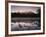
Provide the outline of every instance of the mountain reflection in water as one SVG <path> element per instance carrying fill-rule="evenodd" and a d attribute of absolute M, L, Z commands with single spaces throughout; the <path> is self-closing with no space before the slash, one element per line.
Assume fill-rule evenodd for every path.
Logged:
<path fill-rule="evenodd" d="M 19 31 L 30 30 L 39 30 L 40 29 L 40 25 L 39 20 L 37 21 L 28 21 L 24 22 L 26 21 L 22 22 L 24 21 L 20 22 L 22 21 L 18 22 L 12 22 L 11 25 L 11 31 Z"/>

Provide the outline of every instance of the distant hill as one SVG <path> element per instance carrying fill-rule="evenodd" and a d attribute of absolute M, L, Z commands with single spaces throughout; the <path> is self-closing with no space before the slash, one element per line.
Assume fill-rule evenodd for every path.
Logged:
<path fill-rule="evenodd" d="M 12 13 L 11 11 L 11 17 L 40 17 L 41 12 L 40 8 L 39 10 L 36 11 L 40 13 L 36 14 L 32 12 L 25 13 L 27 12 L 24 13 L 22 11 L 21 13 L 19 12 L 14 12 Z"/>
<path fill-rule="evenodd" d="M 28 13 L 27 14 L 23 13 L 11 13 L 11 17 L 40 17 L 40 14 Z"/>

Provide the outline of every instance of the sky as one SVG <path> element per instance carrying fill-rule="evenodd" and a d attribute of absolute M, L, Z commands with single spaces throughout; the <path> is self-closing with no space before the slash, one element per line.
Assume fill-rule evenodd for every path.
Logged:
<path fill-rule="evenodd" d="M 26 11 L 26 13 L 30 12 L 37 13 L 35 14 L 39 13 L 36 11 L 41 7 L 37 7 L 25 6 L 13 6 L 12 4 L 11 9 L 12 14 L 13 13 L 16 12 L 17 13 L 18 12 L 23 13 L 21 12 L 25 13 Z"/>

